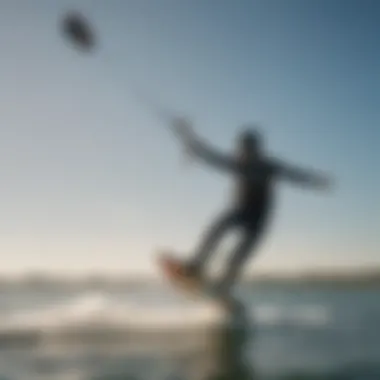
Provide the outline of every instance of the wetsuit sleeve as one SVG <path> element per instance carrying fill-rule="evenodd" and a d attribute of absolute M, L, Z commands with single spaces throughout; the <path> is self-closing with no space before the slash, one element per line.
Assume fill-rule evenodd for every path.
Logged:
<path fill-rule="evenodd" d="M 330 184 L 328 178 L 317 172 L 312 170 L 308 170 L 300 168 L 290 165 L 276 162 L 273 166 L 273 168 L 278 177 L 293 183 L 304 186 L 308 186 L 316 188 L 325 188 Z"/>
<path fill-rule="evenodd" d="M 233 158 L 226 154 L 221 153 L 204 142 L 197 139 L 192 141 L 188 144 L 188 148 L 191 154 L 212 166 L 229 172 L 238 173 L 241 169 L 237 162 Z"/>
<path fill-rule="evenodd" d="M 181 141 L 184 145 L 189 154 L 201 160 L 210 165 L 222 170 L 234 173 L 239 173 L 245 170 L 234 158 L 226 154 L 223 154 L 200 139 L 193 133 L 190 123 L 186 119 L 178 118 L 172 121 L 171 127 L 174 133 Z"/>

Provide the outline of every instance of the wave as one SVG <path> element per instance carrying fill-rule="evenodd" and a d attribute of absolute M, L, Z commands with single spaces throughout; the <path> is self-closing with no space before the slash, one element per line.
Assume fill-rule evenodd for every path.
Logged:
<path fill-rule="evenodd" d="M 101 293 L 85 295 L 66 303 L 53 305 L 43 309 L 38 309 L 8 314 L 1 322 L 9 328 L 26 328 L 35 327 L 43 330 L 70 325 L 106 325 L 123 326 L 127 328 L 162 328 L 167 326 L 176 327 L 186 327 L 218 323 L 223 322 L 226 315 L 217 303 L 207 302 L 198 302 L 195 308 L 194 303 L 171 305 L 153 305 L 141 303 L 136 300 L 122 303 L 114 301 Z"/>
<path fill-rule="evenodd" d="M 284 326 L 311 327 L 319 327 L 324 328 L 328 326 L 333 322 L 332 313 L 328 307 L 321 305 L 314 305 L 284 306 L 269 304 L 262 304 L 252 308 L 251 315 L 257 324 L 268 326 Z"/>
<path fill-rule="evenodd" d="M 51 305 L 42 309 L 26 310 L 9 313 L 0 320 L 0 345 L 17 344 L 33 344 L 53 338 L 82 340 L 117 341 L 136 339 L 148 334 L 164 334 L 181 332 L 190 334 L 194 331 L 203 331 L 229 325 L 239 326 L 240 320 L 230 315 L 216 302 L 198 299 L 186 302 L 165 302 L 161 298 L 160 302 L 139 302 L 139 298 L 120 301 L 112 298 L 103 293 L 83 294 L 65 303 Z M 324 327 L 331 322 L 330 312 L 326 307 L 315 305 L 305 305 L 297 307 L 288 307 L 272 304 L 260 304 L 249 307 L 246 314 L 248 323 L 266 327 L 270 326 Z"/>
<path fill-rule="evenodd" d="M 176 334 L 180 331 L 189 333 L 194 330 L 202 330 L 222 326 L 229 322 L 228 317 L 217 302 L 193 302 L 163 305 L 152 304 L 131 300 L 121 303 L 111 299 L 102 293 L 95 293 L 80 296 L 69 302 L 51 305 L 46 308 L 11 312 L 0 319 L 0 345 L 4 347 L 8 345 L 33 345 L 53 339 L 83 341 L 130 341 L 152 333 L 163 334 L 167 337 L 168 331 Z"/>

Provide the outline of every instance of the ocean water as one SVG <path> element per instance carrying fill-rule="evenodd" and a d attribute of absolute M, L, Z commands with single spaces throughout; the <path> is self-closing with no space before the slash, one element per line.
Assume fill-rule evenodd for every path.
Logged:
<path fill-rule="evenodd" d="M 164 284 L 147 284 L 141 287 L 110 289 L 84 290 L 74 288 L 5 288 L 0 291 L 0 380 L 114 380 L 149 380 L 245 379 L 276 380 L 326 379 L 347 380 L 380 380 L 380 288 L 366 289 L 288 286 L 245 286 L 237 291 L 245 306 L 244 314 L 229 316 L 214 302 L 187 298 Z"/>

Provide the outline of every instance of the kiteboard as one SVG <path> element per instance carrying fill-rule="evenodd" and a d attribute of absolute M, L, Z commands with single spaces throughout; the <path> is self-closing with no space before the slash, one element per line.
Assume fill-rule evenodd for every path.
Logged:
<path fill-rule="evenodd" d="M 224 296 L 213 286 L 212 282 L 206 279 L 186 274 L 184 261 L 167 252 L 161 252 L 158 256 L 158 265 L 165 278 L 175 287 L 185 293 L 192 298 L 205 298 L 216 301 L 222 305 L 225 309 L 234 309 L 241 306 L 238 301 L 231 296 Z"/>

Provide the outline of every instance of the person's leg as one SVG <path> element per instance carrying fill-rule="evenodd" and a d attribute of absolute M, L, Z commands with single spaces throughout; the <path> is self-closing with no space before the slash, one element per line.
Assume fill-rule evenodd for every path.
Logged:
<path fill-rule="evenodd" d="M 256 222 L 257 223 L 243 225 L 242 230 L 243 235 L 240 241 L 236 247 L 229 260 L 227 264 L 226 269 L 224 273 L 220 278 L 217 285 L 217 290 L 223 294 L 227 294 L 233 285 L 236 281 L 243 267 L 259 240 L 262 234 L 262 223 Z"/>
<path fill-rule="evenodd" d="M 207 230 L 201 240 L 199 247 L 195 251 L 194 255 L 189 261 L 186 266 L 189 274 L 200 274 L 206 262 L 209 258 L 214 249 L 226 232 L 237 224 L 238 218 L 237 213 L 233 211 L 224 214 L 215 220 Z"/>

